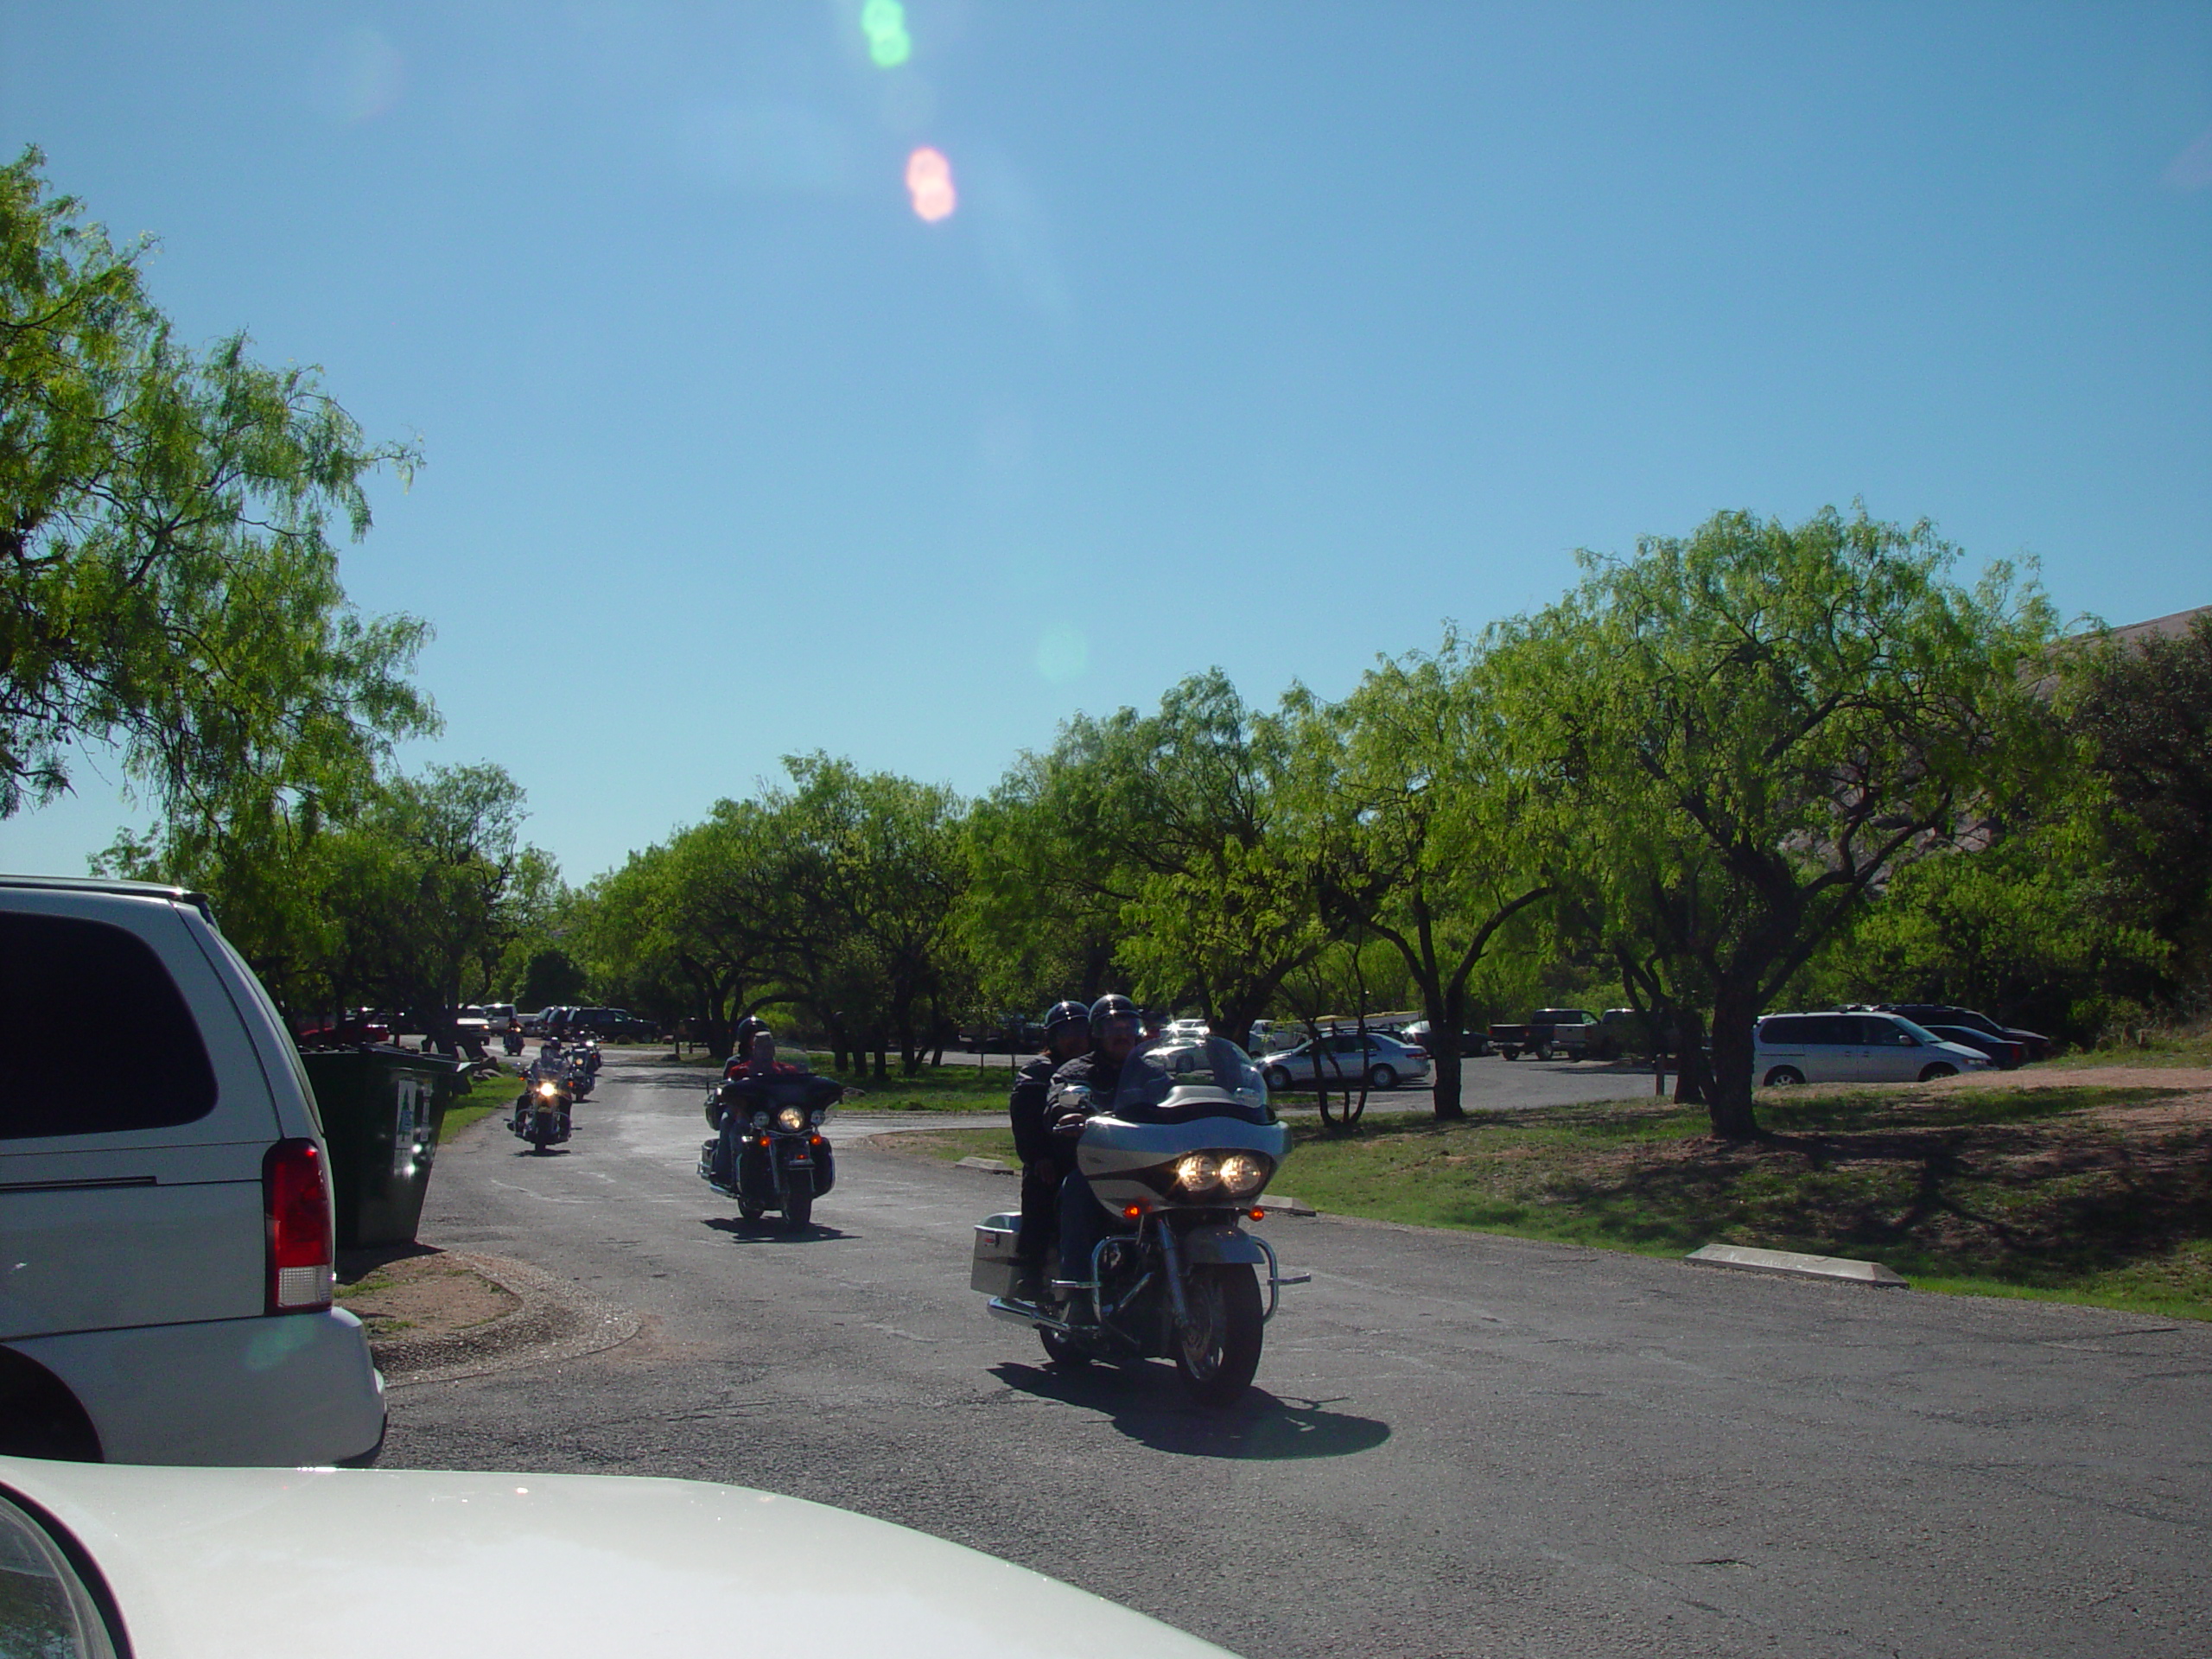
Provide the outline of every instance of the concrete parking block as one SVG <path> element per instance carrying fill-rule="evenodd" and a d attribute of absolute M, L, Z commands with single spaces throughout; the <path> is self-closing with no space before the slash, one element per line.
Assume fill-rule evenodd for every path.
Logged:
<path fill-rule="evenodd" d="M 1685 1258 L 1691 1263 L 1789 1276 L 1809 1277 L 1887 1287 L 1909 1288 L 1909 1281 L 1884 1265 L 1871 1262 L 1714 1243 L 1702 1247 Z"/>

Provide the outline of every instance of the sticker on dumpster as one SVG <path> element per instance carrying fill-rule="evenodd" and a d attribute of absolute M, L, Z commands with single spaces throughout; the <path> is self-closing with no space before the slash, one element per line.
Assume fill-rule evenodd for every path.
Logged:
<path fill-rule="evenodd" d="M 421 1139 L 427 1138 L 429 1114 L 424 1079 L 404 1074 L 395 1080 L 396 1115 L 392 1147 L 392 1176 L 404 1179 L 412 1176 L 423 1152 Z"/>

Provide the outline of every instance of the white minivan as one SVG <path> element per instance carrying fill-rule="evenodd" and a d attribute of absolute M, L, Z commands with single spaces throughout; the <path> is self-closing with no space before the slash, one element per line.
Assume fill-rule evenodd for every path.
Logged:
<path fill-rule="evenodd" d="M 1755 1029 L 1754 1074 L 1764 1086 L 1832 1082 L 1923 1082 L 1989 1066 L 1987 1055 L 1942 1039 L 1900 1015 L 1875 1012 L 1837 1012 L 1768 1015 Z"/>
<path fill-rule="evenodd" d="M 259 982 L 217 930 L 203 900 L 180 889 L 132 883 L 0 875 L 0 1452 L 138 1464 L 304 1465 L 367 1459 L 382 1443 L 384 1393 L 359 1320 L 334 1306 L 334 1227 L 327 1147 L 298 1052 Z"/>

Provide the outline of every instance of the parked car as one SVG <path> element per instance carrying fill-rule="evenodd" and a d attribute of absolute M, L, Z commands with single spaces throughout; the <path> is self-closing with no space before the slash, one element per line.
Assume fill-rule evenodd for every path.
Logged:
<path fill-rule="evenodd" d="M 2018 1069 L 2028 1058 L 2028 1051 L 2024 1044 L 1968 1027 L 1933 1023 L 1925 1027 L 1942 1040 L 1974 1049 L 1987 1056 L 1996 1068 L 2001 1070 Z"/>
<path fill-rule="evenodd" d="M 1360 1033 L 1355 1031 L 1325 1034 L 1317 1044 L 1313 1039 L 1264 1057 L 1262 1076 L 1271 1091 L 1314 1084 L 1317 1063 L 1332 1087 L 1357 1086 L 1363 1077 L 1368 1086 L 1380 1090 L 1427 1079 L 1432 1067 L 1426 1051 L 1380 1033 Z"/>
<path fill-rule="evenodd" d="M 1485 1030 L 1462 1030 L 1459 1034 L 1459 1053 L 1464 1058 L 1486 1057 L 1491 1053 L 1490 1033 Z M 1428 1038 L 1432 1028 L 1431 1022 L 1423 1019 L 1403 1027 L 1398 1033 L 1404 1041 L 1433 1052 Z"/>
<path fill-rule="evenodd" d="M 1508 1060 L 1516 1059 L 1524 1051 L 1544 1061 L 1560 1054 L 1572 1060 L 1583 1058 L 1588 1044 L 1601 1023 L 1599 1016 L 1590 1010 L 1575 1008 L 1548 1008 L 1536 1010 L 1521 1025 L 1493 1025 L 1489 1039 Z"/>
<path fill-rule="evenodd" d="M 296 1019 L 292 1028 L 296 1042 L 302 1047 L 339 1047 L 392 1043 L 396 1034 L 392 1022 L 382 1014 L 372 1010 L 355 1010 L 340 1016 L 304 1016 Z"/>
<path fill-rule="evenodd" d="M 1989 1057 L 1975 1050 L 1945 1041 L 1909 1020 L 1891 1013 L 1833 1011 L 1769 1015 L 1758 1022 L 1754 1033 L 1754 1076 L 1766 1087 L 1808 1083 L 1927 1081 L 1989 1067 Z"/>
<path fill-rule="evenodd" d="M 136 1463 L 299 1465 L 372 1456 L 385 1431 L 383 1392 L 359 1320 L 334 1306 L 334 1211 L 327 1143 L 299 1052 L 261 984 L 219 931 L 205 900 L 180 888 L 120 882 L 0 876 L 0 981 L 4 981 L 6 1087 L 0 1090 L 0 1237 L 9 1247 L 0 1277 L 0 1452 Z"/>
<path fill-rule="evenodd" d="M 0 1652 L 59 1659 L 124 1655 L 207 1659 L 298 1653 L 321 1659 L 485 1659 L 486 1655 L 569 1659 L 646 1652 L 659 1659 L 707 1659 L 749 1651 L 824 1659 L 976 1659 L 1048 1650 L 1075 1659 L 1230 1659 L 1220 1648 L 1040 1574 L 898 1525 L 815 1503 L 748 1489 L 680 1479 L 563 1474 L 332 1470 L 143 1469 L 0 1459 Z"/>
<path fill-rule="evenodd" d="M 1968 1027 L 2022 1045 L 2031 1060 L 2041 1060 L 2048 1056 L 2052 1043 L 2047 1036 L 2021 1029 L 2005 1027 L 1977 1011 L 1948 1005 L 1919 1004 L 1878 1004 L 1882 1011 L 1895 1013 L 1923 1026 L 1940 1024 Z"/>

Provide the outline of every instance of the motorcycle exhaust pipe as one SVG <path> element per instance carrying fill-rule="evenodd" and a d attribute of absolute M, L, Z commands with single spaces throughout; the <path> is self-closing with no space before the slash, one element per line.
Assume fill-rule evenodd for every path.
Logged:
<path fill-rule="evenodd" d="M 1032 1328 L 1047 1330 L 1062 1336 L 1072 1336 L 1075 1328 L 1066 1323 L 1043 1313 L 1007 1301 L 1004 1298 L 994 1297 L 988 1300 L 988 1311 L 995 1317 Z"/>

